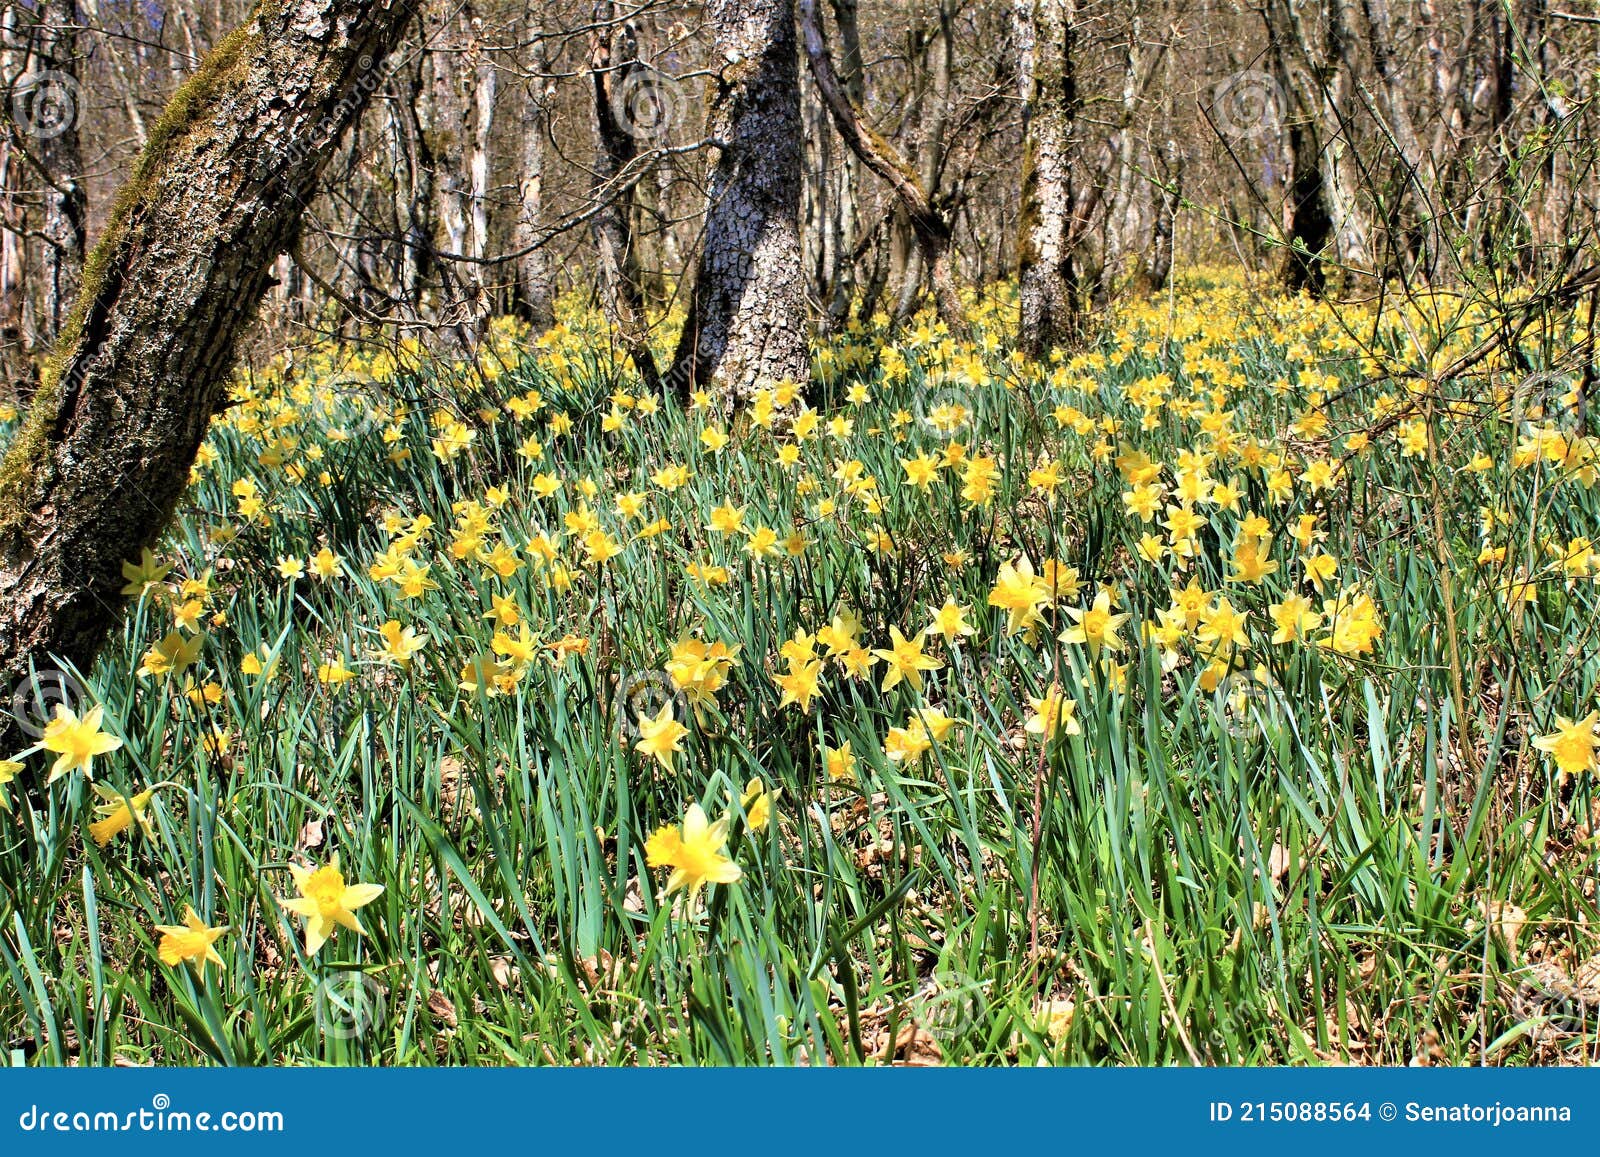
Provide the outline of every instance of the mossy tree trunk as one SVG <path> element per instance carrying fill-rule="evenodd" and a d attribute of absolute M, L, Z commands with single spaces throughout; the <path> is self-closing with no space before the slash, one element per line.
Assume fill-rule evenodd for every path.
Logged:
<path fill-rule="evenodd" d="M 1024 115 L 1024 151 L 1019 232 L 1020 348 L 1035 358 L 1077 337 L 1080 326 L 1079 280 L 1073 259 L 1077 232 L 1073 225 L 1074 199 L 1072 172 L 1078 103 L 1072 48 L 1075 0 L 1020 0 L 1015 9 Z"/>
<path fill-rule="evenodd" d="M 395 46 L 409 10 L 397 0 L 267 0 L 243 27 L 226 38 L 171 101 L 117 203 L 108 228 L 86 262 L 83 288 L 25 423 L 0 464 L 0 688 L 6 695 L 30 671 L 66 661 L 87 669 L 121 616 L 121 564 L 155 543 L 169 521 L 211 420 L 225 402 L 236 345 L 269 283 L 271 262 L 292 246 L 326 158 L 382 80 L 382 58 Z"/>
<path fill-rule="evenodd" d="M 720 142 L 708 187 L 708 212 L 690 307 L 675 358 L 672 385 L 681 395 L 700 387 L 714 388 L 724 409 L 741 408 L 755 392 L 784 380 L 804 386 L 809 376 L 805 287 L 799 225 L 802 151 L 795 27 L 792 0 L 709 0 L 706 13 L 714 32 L 713 67 L 707 125 L 709 135 Z"/>

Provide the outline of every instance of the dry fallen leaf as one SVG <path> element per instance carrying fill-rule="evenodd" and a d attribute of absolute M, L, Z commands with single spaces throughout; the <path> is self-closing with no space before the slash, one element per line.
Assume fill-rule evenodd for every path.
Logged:
<path fill-rule="evenodd" d="M 1483 904 L 1483 910 L 1492 934 L 1498 937 L 1506 949 L 1515 957 L 1517 956 L 1519 934 L 1528 920 L 1525 911 L 1512 903 L 1493 900 L 1486 900 Z"/>
<path fill-rule="evenodd" d="M 429 994 L 427 1001 L 427 1006 L 430 1013 L 434 1018 L 448 1028 L 455 1028 L 458 1023 L 458 1016 L 454 1004 L 440 991 L 436 989 Z"/>
<path fill-rule="evenodd" d="M 324 827 L 322 819 L 310 819 L 302 826 L 297 845 L 299 850 L 312 851 L 321 847 L 324 842 Z"/>

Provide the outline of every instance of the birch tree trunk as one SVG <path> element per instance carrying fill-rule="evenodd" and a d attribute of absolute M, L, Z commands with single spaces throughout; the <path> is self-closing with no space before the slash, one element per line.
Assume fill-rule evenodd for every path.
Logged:
<path fill-rule="evenodd" d="M 427 146 L 433 165 L 434 216 L 445 254 L 476 256 L 475 165 L 477 154 L 479 92 L 483 83 L 481 72 L 481 26 L 468 5 L 452 0 L 433 0 L 425 14 L 434 51 L 430 55 L 432 78 L 429 106 L 430 122 Z M 440 257 L 438 264 L 445 297 L 441 320 L 463 346 L 475 345 L 489 312 L 482 283 L 483 265 Z"/>
<path fill-rule="evenodd" d="M 0 380 L 0 397 L 19 402 L 31 393 L 35 383 L 26 340 L 23 305 L 27 292 L 25 257 L 26 213 L 22 193 L 22 174 L 26 166 L 9 133 L 0 133 Z M 18 26 L 23 10 L 12 4 L 0 9 L 0 76 L 15 77 L 24 70 L 25 51 Z"/>
<path fill-rule="evenodd" d="M 467 58 L 472 78 L 471 123 L 471 145 L 468 157 L 470 220 L 469 256 L 481 263 L 488 253 L 490 238 L 489 208 L 491 172 L 490 147 L 493 131 L 498 72 L 485 49 L 481 19 L 473 18 Z M 486 318 L 491 309 L 483 276 L 483 264 L 474 264 L 472 274 L 472 283 L 476 294 L 475 309 L 479 320 Z"/>
<path fill-rule="evenodd" d="M 711 0 L 706 10 L 715 35 L 707 134 L 721 142 L 708 183 L 708 212 L 693 294 L 674 362 L 674 383 L 681 393 L 696 388 L 714 387 L 724 410 L 741 409 L 756 391 L 784 381 L 804 385 L 809 377 L 805 292 L 799 225 L 802 143 L 793 0 Z"/>
<path fill-rule="evenodd" d="M 540 37 L 543 31 L 537 6 L 530 0 L 524 6 L 521 26 L 523 36 L 531 41 L 530 60 L 519 127 L 518 196 L 517 216 L 513 232 L 513 248 L 519 255 L 516 260 L 516 309 L 540 334 L 554 323 L 554 291 L 545 249 L 537 247 L 542 206 L 546 139 L 549 133 L 549 121 L 546 56 Z"/>
<path fill-rule="evenodd" d="M 1077 97 L 1072 55 L 1074 0 L 1018 0 L 1016 15 L 1024 118 L 1024 154 L 1019 232 L 1020 304 L 1019 346 L 1028 356 L 1039 357 L 1077 336 L 1080 322 L 1077 277 L 1074 265 L 1072 220 L 1074 201 L 1071 167 L 1073 159 Z"/>
<path fill-rule="evenodd" d="M 1112 189 L 1106 220 L 1103 267 L 1096 294 L 1097 306 L 1108 303 L 1125 277 L 1130 257 L 1137 262 L 1136 238 L 1138 233 L 1137 211 L 1134 205 L 1134 184 L 1135 130 L 1142 54 L 1140 13 L 1136 10 L 1131 15 L 1131 25 L 1123 63 L 1118 126 L 1111 152 L 1113 172 Z"/>
<path fill-rule="evenodd" d="M 64 660 L 86 670 L 121 615 L 121 564 L 155 543 L 171 516 L 211 420 L 225 402 L 235 348 L 269 284 L 272 260 L 294 245 L 305 206 L 336 143 L 382 81 L 380 60 L 395 45 L 409 10 L 398 0 L 270 0 L 214 51 L 171 101 L 118 201 L 118 210 L 87 261 L 84 285 L 27 419 L 0 465 L 0 685 L 10 690 L 30 671 Z"/>

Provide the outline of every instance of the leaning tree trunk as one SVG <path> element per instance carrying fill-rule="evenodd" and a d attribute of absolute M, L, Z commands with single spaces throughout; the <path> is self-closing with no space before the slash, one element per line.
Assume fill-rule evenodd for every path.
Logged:
<path fill-rule="evenodd" d="M 708 185 L 708 212 L 693 294 L 676 355 L 673 376 L 679 393 L 714 385 L 725 410 L 741 408 L 757 390 L 785 381 L 803 385 L 809 376 L 804 273 L 799 228 L 802 147 L 795 26 L 791 0 L 711 0 L 706 9 L 714 32 L 714 77 L 708 112 L 708 134 L 721 142 Z"/>
<path fill-rule="evenodd" d="M 1020 303 L 1019 347 L 1029 356 L 1038 357 L 1076 337 L 1080 323 L 1073 252 L 1074 232 L 1071 223 L 1074 201 L 1071 168 L 1077 98 L 1072 56 L 1074 0 L 1021 0 L 1016 10 L 1019 44 L 1023 46 L 1024 155 L 1019 233 Z"/>
<path fill-rule="evenodd" d="M 226 38 L 173 98 L 117 202 L 117 210 L 86 264 L 84 287 L 28 416 L 0 465 L 0 685 L 7 695 L 30 671 L 66 661 L 86 670 L 121 616 L 121 565 L 155 543 L 173 513 L 211 419 L 225 403 L 236 344 L 268 287 L 272 260 L 292 246 L 323 166 L 382 78 L 381 59 L 396 44 L 409 9 L 399 0 L 266 0 L 243 28 Z"/>
<path fill-rule="evenodd" d="M 805 52 L 818 87 L 842 139 L 863 164 L 888 184 L 906 215 L 920 256 L 932 281 L 937 312 L 952 332 L 965 333 L 968 324 L 958 292 L 952 265 L 953 227 L 946 213 L 935 202 L 916 170 L 881 136 L 869 128 L 861 111 L 852 101 L 838 75 L 829 52 L 815 0 L 797 0 Z"/>

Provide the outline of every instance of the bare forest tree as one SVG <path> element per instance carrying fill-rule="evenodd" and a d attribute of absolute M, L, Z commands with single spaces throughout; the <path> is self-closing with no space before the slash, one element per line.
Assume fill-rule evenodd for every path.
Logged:
<path fill-rule="evenodd" d="M 1019 339 L 1023 349 L 1036 357 L 1074 337 L 1079 325 L 1079 288 L 1073 253 L 1075 207 L 1072 176 L 1078 103 L 1073 56 L 1073 0 L 1018 0 L 1017 21 L 1024 120 L 1024 150 L 1019 241 L 1021 319 Z"/>
<path fill-rule="evenodd" d="M 809 379 L 805 286 L 799 235 L 801 132 L 794 14 L 788 0 L 713 0 L 707 11 L 714 31 L 708 127 L 718 146 L 708 185 L 706 221 L 692 296 L 675 360 L 674 375 L 682 391 L 714 385 L 729 407 L 742 406 L 757 389 L 784 382 L 800 385 Z"/>

